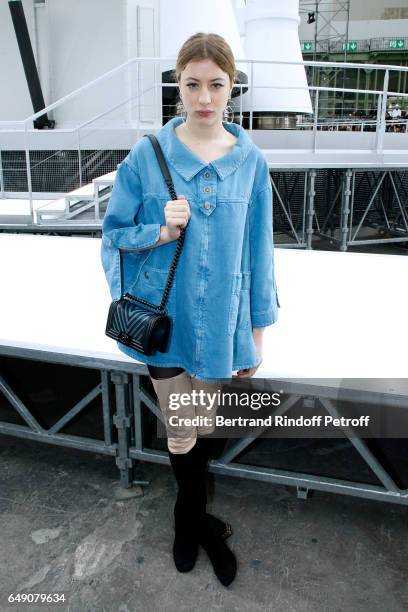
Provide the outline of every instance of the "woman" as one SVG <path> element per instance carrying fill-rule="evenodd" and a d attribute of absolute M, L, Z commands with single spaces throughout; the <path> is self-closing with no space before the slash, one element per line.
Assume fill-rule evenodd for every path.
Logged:
<path fill-rule="evenodd" d="M 262 361 L 263 328 L 277 321 L 279 308 L 274 271 L 272 216 L 272 192 L 267 161 L 243 129 L 225 116 L 236 75 L 234 57 L 227 42 L 217 34 L 197 33 L 189 38 L 180 49 L 175 70 L 184 117 L 174 117 L 156 133 L 171 172 L 178 200 L 171 201 L 150 143 L 146 137 L 139 140 L 119 167 L 104 221 L 101 257 L 113 300 L 126 291 L 156 304 L 160 303 L 181 228 L 186 228 L 184 244 L 166 309 L 173 323 L 167 352 L 146 356 L 118 342 L 119 350 L 146 364 L 164 417 L 170 461 L 178 484 L 178 494 L 174 510 L 175 528 L 173 555 L 177 569 L 184 573 L 194 567 L 200 543 L 205 550 L 221 583 L 228 587 L 236 575 L 236 559 L 224 540 L 230 533 L 229 525 L 206 512 L 206 467 L 216 441 L 207 435 L 214 431 L 215 416 L 223 384 L 236 369 L 238 377 L 252 377 Z M 173 423 L 174 407 L 170 406 L 170 397 L 187 392 L 192 400 L 177 408 L 177 418 L 201 416 L 200 427 Z M 205 391 L 195 402 L 193 391 Z"/>

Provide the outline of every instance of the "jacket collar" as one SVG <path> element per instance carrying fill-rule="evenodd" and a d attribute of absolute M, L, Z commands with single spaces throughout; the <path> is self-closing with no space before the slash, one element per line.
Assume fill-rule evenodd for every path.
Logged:
<path fill-rule="evenodd" d="M 213 167 L 222 181 L 232 173 L 244 162 L 254 145 L 244 129 L 240 125 L 233 123 L 223 123 L 224 127 L 238 138 L 236 143 L 229 153 L 207 164 L 191 151 L 176 135 L 174 128 L 179 125 L 184 121 L 182 117 L 174 117 L 163 126 L 156 135 L 166 157 L 166 158 L 186 181 L 190 181 L 195 175 L 207 166 Z"/>

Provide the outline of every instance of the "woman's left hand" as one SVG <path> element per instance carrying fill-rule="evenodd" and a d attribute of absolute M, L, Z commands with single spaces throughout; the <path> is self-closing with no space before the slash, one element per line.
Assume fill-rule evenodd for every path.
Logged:
<path fill-rule="evenodd" d="M 241 378 L 249 377 L 253 376 L 261 364 L 263 359 L 263 328 L 254 328 L 252 331 L 257 353 L 260 359 L 260 360 L 257 366 L 252 368 L 248 368 L 242 369 L 237 371 L 237 376 Z"/>

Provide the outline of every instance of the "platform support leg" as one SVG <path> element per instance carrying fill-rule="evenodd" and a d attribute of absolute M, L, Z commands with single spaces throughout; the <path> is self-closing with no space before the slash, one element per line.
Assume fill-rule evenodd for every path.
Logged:
<path fill-rule="evenodd" d="M 94 204 L 95 204 L 94 208 L 95 216 L 95 220 L 100 220 L 100 208 L 99 189 L 99 185 L 94 185 Z"/>
<path fill-rule="evenodd" d="M 340 251 L 347 251 L 347 243 L 348 227 L 350 208 L 351 184 L 352 173 L 353 174 L 352 170 L 348 169 L 343 176 L 343 180 L 342 199 L 341 203 L 340 226 Z"/>
<path fill-rule="evenodd" d="M 129 450 L 130 446 L 131 426 L 132 415 L 129 410 L 129 386 L 129 375 L 125 373 L 113 372 L 111 375 L 111 379 L 115 386 L 115 396 L 116 412 L 113 418 L 113 422 L 117 429 L 118 433 L 118 438 L 116 463 L 120 471 L 120 481 L 122 486 L 131 487 L 133 479 L 132 475 L 133 469 L 133 461 L 130 457 Z"/>
<path fill-rule="evenodd" d="M 307 214 L 306 231 L 307 237 L 306 239 L 307 249 L 312 249 L 313 222 L 314 218 L 314 208 L 315 186 L 315 181 L 317 173 L 316 170 L 310 170 L 310 187 L 308 192 L 307 207 Z"/>
<path fill-rule="evenodd" d="M 312 491 L 312 490 L 306 487 L 298 486 L 297 487 L 297 496 L 299 499 L 303 499 L 305 500 L 311 497 Z"/>

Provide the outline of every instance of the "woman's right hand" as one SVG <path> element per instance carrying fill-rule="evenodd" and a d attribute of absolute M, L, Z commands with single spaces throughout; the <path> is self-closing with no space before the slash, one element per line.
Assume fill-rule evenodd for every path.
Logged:
<path fill-rule="evenodd" d="M 176 240 L 179 238 L 182 228 L 186 227 L 191 216 L 189 204 L 184 195 L 178 195 L 177 200 L 171 200 L 166 203 L 164 210 L 168 240 Z"/>

